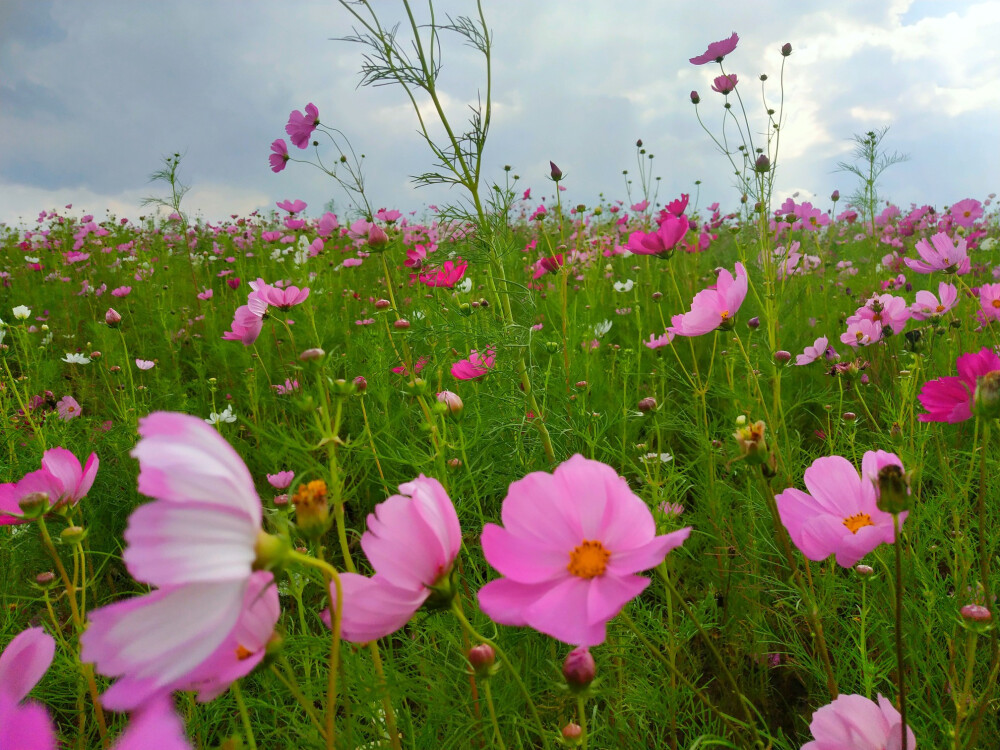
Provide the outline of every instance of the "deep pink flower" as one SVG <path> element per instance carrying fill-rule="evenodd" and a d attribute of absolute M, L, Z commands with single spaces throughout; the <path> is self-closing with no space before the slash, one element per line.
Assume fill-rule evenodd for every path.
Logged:
<path fill-rule="evenodd" d="M 271 153 L 269 156 L 270 169 L 275 173 L 282 171 L 286 166 L 290 158 L 288 152 L 287 145 L 284 139 L 277 139 L 271 143 Z"/>
<path fill-rule="evenodd" d="M 420 357 L 414 364 L 414 374 L 419 374 L 429 360 L 427 357 Z M 399 375 L 408 376 L 408 372 L 406 364 L 404 363 L 391 369 L 392 372 Z"/>
<path fill-rule="evenodd" d="M 503 527 L 487 523 L 481 536 L 486 560 L 505 577 L 486 584 L 478 593 L 481 609 L 495 621 L 506 625 L 527 626 L 572 645 L 593 646 L 606 640 L 606 624 L 649 584 L 649 579 L 635 574 L 658 565 L 669 551 L 681 545 L 691 532 L 690 527 L 657 537 L 654 519 L 648 507 L 610 466 L 576 455 L 558 466 L 553 473 L 534 472 L 511 484 L 502 507 Z"/>
<path fill-rule="evenodd" d="M 426 285 L 430 287 L 442 287 L 451 288 L 464 276 L 468 263 L 463 261 L 459 256 L 458 263 L 449 260 L 444 262 L 441 268 L 432 273 L 419 275 L 419 280 Z"/>
<path fill-rule="evenodd" d="M 675 248 L 684 237 L 689 229 L 689 222 L 683 215 L 677 216 L 669 213 L 660 223 L 656 230 L 649 233 L 638 231 L 630 233 L 628 244 L 628 250 L 634 254 L 651 255 L 665 255 Z"/>
<path fill-rule="evenodd" d="M 902 747 L 902 721 L 900 713 L 890 701 L 879 694 L 877 703 L 860 695 L 847 695 L 841 694 L 829 704 L 817 710 L 812 717 L 810 728 L 814 740 L 805 744 L 801 750 L 898 750 Z M 906 727 L 908 750 L 916 750 L 916 738 L 912 730 Z"/>
<path fill-rule="evenodd" d="M 818 457 L 804 473 L 804 482 L 809 493 L 791 487 L 775 497 L 780 517 L 796 547 L 810 560 L 821 561 L 835 553 L 837 564 L 849 568 L 882 543 L 894 543 L 893 515 L 877 508 L 877 490 L 870 477 L 877 476 L 879 466 L 891 463 L 902 468 L 900 460 L 893 454 L 869 451 L 865 453 L 862 462 L 862 477 L 848 460 L 840 456 Z M 901 525 L 908 512 L 898 514 Z"/>
<path fill-rule="evenodd" d="M 296 110 L 291 112 L 285 129 L 293 144 L 302 150 L 308 147 L 311 134 L 320 123 L 318 109 L 312 102 L 306 105 L 304 114 Z"/>
<path fill-rule="evenodd" d="M 453 364 L 450 371 L 453 377 L 462 380 L 476 379 L 484 376 L 494 367 L 495 359 L 495 349 L 487 349 L 485 355 L 481 355 L 475 350 L 471 350 L 469 358 L 457 362 Z"/>
<path fill-rule="evenodd" d="M 693 299 L 690 311 L 681 315 L 673 316 L 669 331 L 680 336 L 696 336 L 711 332 L 723 326 L 731 326 L 735 321 L 735 317 L 745 298 L 748 290 L 748 279 L 745 267 L 738 261 L 735 265 L 735 277 L 726 269 L 721 269 L 715 286 L 698 292 Z"/>
<path fill-rule="evenodd" d="M 924 290 L 918 291 L 915 296 L 915 302 L 910 308 L 911 316 L 915 319 L 920 321 L 940 316 L 954 308 L 958 299 L 958 291 L 955 286 L 944 282 L 940 282 L 937 298 L 932 292 Z"/>
<path fill-rule="evenodd" d="M 564 254 L 559 253 L 553 256 L 544 257 L 535 262 L 532 278 L 536 279 L 541 277 L 548 273 L 556 273 L 560 267 L 564 266 Z"/>
<path fill-rule="evenodd" d="M 360 643 L 375 640 L 400 629 L 437 589 L 444 591 L 450 588 L 450 573 L 461 546 L 461 530 L 454 506 L 440 482 L 421 474 L 418 478 L 399 486 L 400 493 L 379 504 L 367 519 L 367 529 L 361 539 L 361 546 L 375 571 L 371 578 L 349 573 L 340 573 L 343 596 L 341 635 L 347 641 Z M 323 619 L 330 625 L 328 610 Z"/>
<path fill-rule="evenodd" d="M 928 413 L 919 415 L 918 420 L 924 422 L 942 422 L 955 423 L 967 420 L 972 417 L 973 400 L 979 378 L 989 373 L 1000 371 L 1000 358 L 991 348 L 985 347 L 976 353 L 968 353 L 958 356 L 956 364 L 958 376 L 949 376 L 925 382 L 918 396 L 918 400 Z"/>
<path fill-rule="evenodd" d="M 113 289 L 111 295 L 118 298 L 123 298 L 127 296 L 132 292 L 132 288 L 128 286 L 124 286 Z"/>
<path fill-rule="evenodd" d="M 739 41 L 738 33 L 735 32 L 727 39 L 710 43 L 705 53 L 689 59 L 690 64 L 700 65 L 712 62 L 721 62 L 724 57 L 734 51 Z"/>
<path fill-rule="evenodd" d="M 719 75 L 713 80 L 712 90 L 724 95 L 727 95 L 733 91 L 738 83 L 738 79 L 736 74 Z"/>
<path fill-rule="evenodd" d="M 264 315 L 267 313 L 268 305 L 256 291 L 248 295 L 248 303 L 236 309 L 230 331 L 223 335 L 223 340 L 239 340 L 246 346 L 252 345 L 262 332 Z"/>
<path fill-rule="evenodd" d="M 78 402 L 70 395 L 66 395 L 57 403 L 56 407 L 60 418 L 64 421 L 69 421 L 81 415 L 81 408 Z"/>
<path fill-rule="evenodd" d="M 689 194 L 681 194 L 680 198 L 674 200 L 667 204 L 666 211 L 675 216 L 680 216 L 684 214 L 689 201 Z"/>
<path fill-rule="evenodd" d="M 82 660 L 94 663 L 99 673 L 118 679 L 102 696 L 103 705 L 114 710 L 130 710 L 173 690 L 201 690 L 205 700 L 224 690 L 240 645 L 256 657 L 258 643 L 236 643 L 247 629 L 258 633 L 257 624 L 277 621 L 277 599 L 262 594 L 270 582 L 270 573 L 252 572 L 262 517 L 261 503 L 246 465 L 217 431 L 195 416 L 157 411 L 139 421 L 140 440 L 131 453 L 139 462 L 138 492 L 157 499 L 136 509 L 129 519 L 123 560 L 134 579 L 157 588 L 148 594 L 91 611 L 89 628 L 80 636 Z"/>
<path fill-rule="evenodd" d="M 50 510 L 57 510 L 67 504 L 76 505 L 91 489 L 99 467 L 99 459 L 95 453 L 90 454 L 85 465 L 81 465 L 75 455 L 61 446 L 44 451 L 40 470 L 26 474 L 19 482 L 0 485 L 0 525 L 25 523 L 19 503 L 27 495 L 45 493 Z"/>
<path fill-rule="evenodd" d="M 946 232 L 938 232 L 930 238 L 930 243 L 926 238 L 917 242 L 915 248 L 920 256 L 921 260 L 904 258 L 905 265 L 919 273 L 928 274 L 938 270 L 950 273 L 966 274 L 970 271 L 971 265 L 967 252 L 967 246 L 964 238 L 959 238 L 955 244 Z"/>

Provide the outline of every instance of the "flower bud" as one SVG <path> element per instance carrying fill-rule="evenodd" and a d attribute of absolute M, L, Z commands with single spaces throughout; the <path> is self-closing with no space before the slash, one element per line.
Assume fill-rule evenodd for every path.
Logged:
<path fill-rule="evenodd" d="M 362 376 L 358 376 L 354 378 L 353 382 L 358 393 L 363 393 L 367 388 L 367 383 L 366 379 Z"/>
<path fill-rule="evenodd" d="M 756 159 L 754 168 L 756 172 L 763 174 L 770 171 L 770 160 L 766 154 L 760 154 Z"/>
<path fill-rule="evenodd" d="M 747 321 L 747 326 L 752 330 L 757 330 L 760 326 L 760 320 L 758 316 L 755 316 Z"/>
<path fill-rule="evenodd" d="M 831 195 L 831 200 L 834 202 L 838 202 L 840 198 L 840 195 L 839 190 L 834 190 L 832 194 Z"/>
<path fill-rule="evenodd" d="M 553 181 L 558 182 L 563 179 L 563 172 L 559 168 L 554 162 L 550 161 L 550 176 Z"/>
<path fill-rule="evenodd" d="M 878 473 L 876 486 L 878 494 L 876 501 L 878 509 L 884 512 L 896 514 L 910 509 L 911 505 L 909 482 L 901 467 L 895 464 L 889 464 L 882 467 Z"/>
<path fill-rule="evenodd" d="M 582 736 L 583 732 L 582 727 L 576 723 L 570 722 L 560 731 L 564 740 L 577 744 Z"/>
<path fill-rule="evenodd" d="M 384 230 L 377 225 L 373 224 L 368 230 L 367 241 L 368 245 L 372 250 L 379 251 L 385 248 L 389 241 L 388 236 Z"/>
<path fill-rule="evenodd" d="M 344 397 L 352 395 L 356 392 L 356 386 L 354 381 L 348 381 L 342 378 L 338 378 L 331 382 L 331 386 L 333 394 L 340 397 Z"/>
<path fill-rule="evenodd" d="M 561 346 L 558 342 L 550 341 L 545 344 L 546 351 L 553 355 L 558 353 L 561 349 Z"/>
<path fill-rule="evenodd" d="M 87 533 L 85 529 L 79 526 L 71 525 L 62 530 L 60 534 L 60 540 L 64 543 L 72 545 L 81 545 L 87 535 Z"/>
<path fill-rule="evenodd" d="M 409 328 L 411 324 L 408 320 L 404 319 L 398 319 L 393 324 L 395 328 L 401 330 L 405 330 Z"/>
<path fill-rule="evenodd" d="M 325 355 L 325 351 L 321 348 L 316 347 L 307 349 L 300 353 L 299 359 L 305 361 L 319 359 Z"/>
<path fill-rule="evenodd" d="M 792 47 L 790 43 L 786 43 L 782 45 L 780 50 L 782 57 L 788 57 L 792 52 Z"/>
<path fill-rule="evenodd" d="M 377 310 L 383 310 L 387 309 L 391 306 L 391 302 L 387 299 L 382 298 L 376 301 L 374 305 Z"/>
<path fill-rule="evenodd" d="M 783 350 L 779 350 L 774 353 L 774 359 L 778 362 L 783 364 L 788 362 L 791 358 L 790 352 Z"/>
<path fill-rule="evenodd" d="M 471 648 L 467 654 L 467 658 L 476 676 L 480 678 L 487 678 L 491 676 L 495 673 L 495 665 L 496 657 L 495 650 L 488 644 L 484 643 Z"/>
<path fill-rule="evenodd" d="M 254 550 L 255 558 L 252 566 L 254 570 L 267 570 L 272 571 L 281 567 L 291 550 L 290 542 L 285 537 L 272 535 L 260 530 L 257 537 Z"/>
<path fill-rule="evenodd" d="M 461 416 L 464 407 L 463 400 L 455 393 L 447 390 L 437 393 L 436 397 L 438 402 L 445 405 L 449 414 L 455 417 Z"/>
<path fill-rule="evenodd" d="M 45 492 L 34 492 L 26 495 L 21 498 L 18 504 L 21 511 L 24 517 L 30 519 L 38 518 L 46 513 L 49 509 L 49 495 Z"/>
<path fill-rule="evenodd" d="M 565 659 L 562 669 L 563 675 L 571 691 L 578 692 L 585 690 L 594 680 L 596 673 L 596 662 L 586 646 L 580 646 L 569 653 Z"/>
<path fill-rule="evenodd" d="M 864 578 L 871 577 L 874 573 L 874 569 L 870 566 L 862 564 L 859 564 L 854 567 L 856 573 L 860 576 Z"/>
<path fill-rule="evenodd" d="M 764 435 L 767 426 L 761 419 L 749 426 L 740 426 L 733 434 L 742 458 L 746 460 L 751 464 L 761 464 L 766 462 L 770 456 L 770 450 Z"/>
<path fill-rule="evenodd" d="M 974 411 L 983 418 L 990 419 L 1000 416 L 1000 371 L 994 371 L 978 377 L 973 400 Z"/>
<path fill-rule="evenodd" d="M 295 508 L 295 515 L 297 524 L 301 532 L 308 537 L 319 538 L 329 527 L 331 521 L 327 499 L 327 486 L 323 480 L 314 480 L 299 486 L 291 500 Z"/>
<path fill-rule="evenodd" d="M 655 410 L 658 405 L 654 397 L 647 397 L 640 400 L 637 405 L 638 411 L 645 413 Z"/>
<path fill-rule="evenodd" d="M 693 90 L 690 93 L 690 101 L 696 105 L 700 103 L 700 97 L 697 91 Z"/>
<path fill-rule="evenodd" d="M 50 571 L 46 571 L 35 576 L 35 584 L 40 588 L 44 590 L 49 588 L 55 583 L 55 577 L 54 573 Z"/>
<path fill-rule="evenodd" d="M 105 322 L 109 327 L 116 328 L 121 322 L 122 318 L 120 314 L 112 308 L 108 308 L 105 315 Z"/>
<path fill-rule="evenodd" d="M 968 621 L 978 623 L 990 623 L 992 620 L 992 613 L 987 607 L 976 604 L 968 604 L 961 608 L 960 613 L 963 618 Z"/>

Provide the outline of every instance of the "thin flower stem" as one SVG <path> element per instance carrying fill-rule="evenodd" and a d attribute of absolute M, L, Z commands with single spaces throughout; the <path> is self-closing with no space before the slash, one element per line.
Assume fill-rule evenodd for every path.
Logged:
<path fill-rule="evenodd" d="M 582 750 L 586 750 L 588 739 L 588 732 L 584 697 L 581 693 L 576 700 L 577 708 L 577 712 L 582 733 L 580 739 L 580 746 Z"/>
<path fill-rule="evenodd" d="M 898 513 L 893 513 L 893 520 L 895 559 L 895 641 L 897 664 L 898 690 L 898 698 L 901 721 L 901 750 L 907 750 L 908 745 L 907 722 L 907 713 L 904 672 L 905 668 L 902 640 L 902 543 Z"/>
<path fill-rule="evenodd" d="M 489 679 L 483 680 L 483 688 L 486 699 L 489 714 L 491 723 L 494 733 L 494 745 L 501 750 L 507 750 L 501 734 L 498 723 Z"/>
<path fill-rule="evenodd" d="M 239 680 L 232 683 L 232 691 L 235 698 L 243 726 L 245 737 L 250 750 L 257 750 L 257 747 L 253 731 L 253 727 L 243 696 Z"/>
<path fill-rule="evenodd" d="M 325 730 L 318 717 L 312 704 L 304 694 L 294 678 L 294 674 L 286 658 L 282 657 L 282 665 L 284 672 L 278 668 L 276 664 L 271 664 L 271 670 L 283 685 L 291 692 L 310 720 L 314 727 L 325 740 L 326 734 Z"/>
<path fill-rule="evenodd" d="M 501 647 L 493 641 L 479 633 L 471 624 L 457 604 L 457 596 L 452 605 L 451 610 L 458 619 L 463 628 L 475 639 L 492 647 L 498 657 L 514 679 L 524 697 L 529 710 L 536 725 L 537 730 L 545 748 L 550 748 L 549 739 L 539 715 L 535 704 L 520 674 Z"/>

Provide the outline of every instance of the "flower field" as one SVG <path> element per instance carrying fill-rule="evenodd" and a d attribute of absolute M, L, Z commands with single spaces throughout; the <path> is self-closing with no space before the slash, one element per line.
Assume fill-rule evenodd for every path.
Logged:
<path fill-rule="evenodd" d="M 443 106 L 433 106 L 442 134 L 419 119 L 437 167 L 417 181 L 452 185 L 456 202 L 420 213 L 382 205 L 365 188 L 363 164 L 319 101 L 291 113 L 266 162 L 274 173 L 317 166 L 350 196 L 352 210 L 336 213 L 289 197 L 264 210 L 218 222 L 190 219 L 172 160 L 163 174 L 172 194 L 143 215 L 94 217 L 46 208 L 32 225 L 0 227 L 0 750 L 47 748 L 771 748 L 778 750 L 997 748 L 1000 648 L 995 623 L 998 537 L 996 420 L 1000 415 L 1000 223 L 992 194 L 920 206 L 880 200 L 878 176 L 897 159 L 884 150 L 885 130 L 861 134 L 843 188 L 822 205 L 775 195 L 784 100 L 758 113 L 738 96 L 747 83 L 729 68 L 740 47 L 736 33 L 690 59 L 705 70 L 705 93 L 680 104 L 728 123 L 698 144 L 738 185 L 731 196 L 659 195 L 644 142 L 635 143 L 639 172 L 622 197 L 568 206 L 562 195 L 574 168 L 555 154 L 546 174 L 484 173 L 491 100 L 454 128 Z M 405 29 L 419 45 L 387 33 L 371 5 L 345 2 L 365 51 L 365 82 L 396 84 L 402 97 L 438 105 L 433 34 L 456 33 L 490 60 L 491 36 L 484 15 Z M 795 60 L 791 43 L 773 49 L 782 77 Z"/>

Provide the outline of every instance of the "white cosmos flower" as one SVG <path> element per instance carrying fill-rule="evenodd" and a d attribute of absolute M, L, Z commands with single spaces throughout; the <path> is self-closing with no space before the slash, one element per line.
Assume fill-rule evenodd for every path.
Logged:
<path fill-rule="evenodd" d="M 206 422 L 213 425 L 217 425 L 221 423 L 232 423 L 237 421 L 237 418 L 233 412 L 231 405 L 227 405 L 224 411 L 220 413 L 216 412 L 212 412 L 209 418 L 204 420 Z"/>
<path fill-rule="evenodd" d="M 31 312 L 30 308 L 23 305 L 13 307 L 12 312 L 15 318 L 19 320 L 26 320 L 30 316 Z"/>
<path fill-rule="evenodd" d="M 622 282 L 615 282 L 613 286 L 616 291 L 621 292 L 629 292 L 633 289 L 635 281 L 631 279 L 627 279 L 626 281 Z"/>
<path fill-rule="evenodd" d="M 36 264 L 40 262 L 40 258 L 31 256 L 25 256 L 24 259 L 26 263 L 32 264 Z"/>
<path fill-rule="evenodd" d="M 612 321 L 606 320 L 600 323 L 599 323 L 594 326 L 594 332 L 595 336 L 599 337 L 603 337 L 612 327 Z"/>
<path fill-rule="evenodd" d="M 90 363 L 91 359 L 85 355 L 77 353 L 67 353 L 61 361 L 71 364 L 76 364 L 85 365 Z"/>
<path fill-rule="evenodd" d="M 455 285 L 454 289 L 459 292 L 464 293 L 468 293 L 472 288 L 472 283 L 471 278 L 465 277 L 462 281 Z"/>

